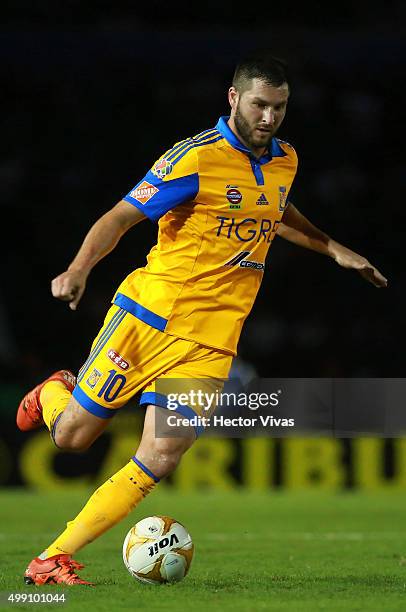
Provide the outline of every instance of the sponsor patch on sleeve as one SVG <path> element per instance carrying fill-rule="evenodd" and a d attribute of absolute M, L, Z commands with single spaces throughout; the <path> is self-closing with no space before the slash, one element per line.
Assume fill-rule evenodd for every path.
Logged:
<path fill-rule="evenodd" d="M 147 181 L 143 181 L 140 185 L 129 193 L 130 196 L 138 201 L 143 205 L 147 203 L 159 190 L 159 189 L 154 186 Z"/>

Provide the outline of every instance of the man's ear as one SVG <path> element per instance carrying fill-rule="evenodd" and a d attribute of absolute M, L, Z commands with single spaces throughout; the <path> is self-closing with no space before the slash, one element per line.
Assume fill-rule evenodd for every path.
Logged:
<path fill-rule="evenodd" d="M 236 87 L 231 86 L 228 91 L 228 100 L 232 110 L 235 110 L 237 106 L 239 98 L 239 94 L 235 88 Z"/>

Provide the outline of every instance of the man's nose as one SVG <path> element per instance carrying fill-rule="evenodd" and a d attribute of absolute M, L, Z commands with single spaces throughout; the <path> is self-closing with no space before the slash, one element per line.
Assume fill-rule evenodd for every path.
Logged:
<path fill-rule="evenodd" d="M 271 108 L 265 108 L 263 112 L 263 122 L 272 125 L 275 123 L 275 113 L 273 109 Z"/>

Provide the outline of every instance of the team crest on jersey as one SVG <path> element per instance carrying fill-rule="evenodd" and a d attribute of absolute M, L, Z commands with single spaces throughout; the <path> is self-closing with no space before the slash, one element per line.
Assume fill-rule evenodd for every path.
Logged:
<path fill-rule="evenodd" d="M 95 368 L 93 370 L 86 381 L 86 383 L 89 387 L 93 389 L 96 385 L 102 376 L 102 373 Z"/>
<path fill-rule="evenodd" d="M 153 166 L 152 171 L 152 173 L 160 179 L 164 179 L 163 178 L 171 173 L 173 169 L 173 167 L 172 163 L 168 160 L 164 158 L 160 160 Z"/>
<path fill-rule="evenodd" d="M 260 206 L 261 205 L 269 205 L 269 203 L 264 193 L 261 193 L 261 194 L 257 200 L 256 203 L 256 205 Z"/>
<path fill-rule="evenodd" d="M 237 186 L 231 185 L 227 185 L 226 188 L 227 189 L 226 193 L 226 197 L 230 204 L 229 207 L 231 209 L 240 209 L 241 207 L 242 195 L 240 191 L 238 190 Z"/>
<path fill-rule="evenodd" d="M 286 209 L 287 203 L 287 195 L 286 187 L 284 186 L 279 186 L 279 211 L 282 212 Z"/>
<path fill-rule="evenodd" d="M 159 190 L 154 186 L 147 181 L 143 181 L 137 188 L 131 191 L 129 195 L 138 201 L 142 204 L 146 204 Z"/>

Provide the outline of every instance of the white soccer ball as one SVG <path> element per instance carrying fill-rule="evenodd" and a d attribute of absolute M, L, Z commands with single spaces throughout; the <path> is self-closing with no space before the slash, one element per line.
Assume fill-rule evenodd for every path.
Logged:
<path fill-rule="evenodd" d="M 193 558 L 194 546 L 191 537 L 183 525 L 172 518 L 164 516 L 151 516 L 141 520 L 130 529 L 123 543 L 123 558 L 125 566 L 132 576 L 143 583 L 158 584 L 170 582 L 177 582 L 183 579 L 187 574 Z"/>

